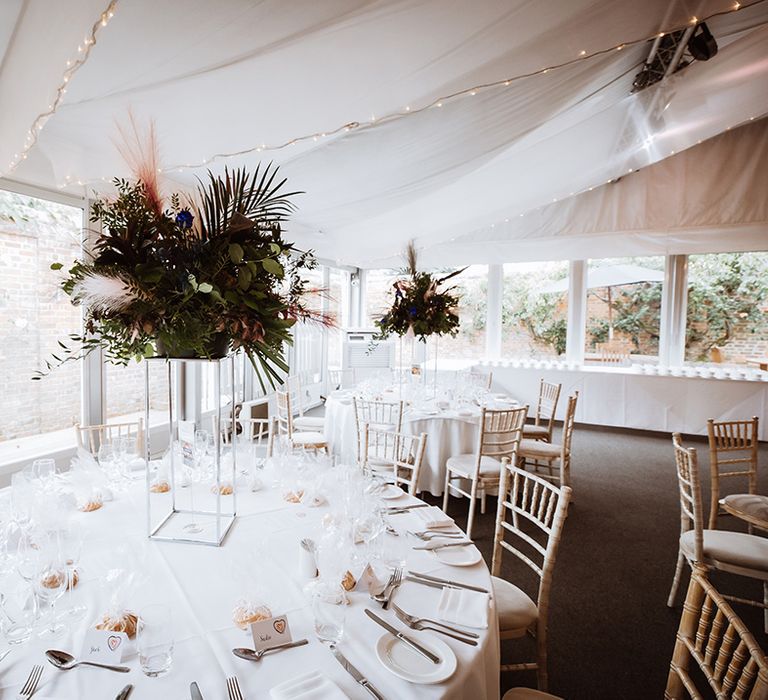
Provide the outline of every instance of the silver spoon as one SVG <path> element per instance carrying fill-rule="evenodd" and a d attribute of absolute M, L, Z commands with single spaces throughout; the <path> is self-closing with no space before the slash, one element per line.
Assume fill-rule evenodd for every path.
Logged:
<path fill-rule="evenodd" d="M 62 670 L 68 670 L 79 665 L 87 665 L 106 669 L 124 673 L 130 672 L 131 668 L 124 666 L 111 665 L 84 660 L 77 661 L 74 656 L 66 652 L 58 650 L 47 650 L 45 654 L 49 662 L 53 665 Z"/>
<path fill-rule="evenodd" d="M 301 640 L 289 642 L 271 647 L 258 651 L 247 648 L 236 648 L 232 650 L 233 654 L 240 658 L 251 661 L 259 661 L 264 655 L 273 651 L 281 650 L 308 644 L 308 639 L 301 639 Z"/>

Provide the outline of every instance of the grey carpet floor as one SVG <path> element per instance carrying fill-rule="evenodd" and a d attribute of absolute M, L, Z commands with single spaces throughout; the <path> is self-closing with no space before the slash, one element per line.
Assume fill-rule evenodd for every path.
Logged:
<path fill-rule="evenodd" d="M 679 533 L 679 504 L 670 437 L 577 426 L 574 436 L 572 478 L 574 493 L 554 573 L 549 627 L 550 691 L 570 700 L 644 700 L 662 698 L 688 578 L 686 570 L 676 609 L 669 609 L 666 602 L 674 571 Z M 763 597 L 760 583 L 722 574 L 712 577 L 719 590 L 756 599 Z M 474 538 L 490 567 L 495 511 L 489 500 L 488 512 L 476 520 Z M 502 575 L 533 596 L 536 584 L 524 567 L 505 557 Z M 764 649 L 768 649 L 768 637 L 762 633 L 760 610 L 739 606 L 735 607 Z M 504 642 L 502 661 L 524 660 L 534 652 L 527 640 Z M 704 499 L 708 503 L 708 458 L 706 441 L 690 437 L 686 443 L 697 448 L 704 482 Z M 502 675 L 502 691 L 517 684 L 535 687 L 535 675 L 527 672 Z M 450 498 L 449 512 L 464 528 L 468 506 L 467 499 Z M 762 446 L 760 493 L 768 493 L 768 449 Z M 743 529 L 734 518 L 720 518 L 720 528 Z M 735 482 L 731 491 L 745 491 L 746 482 Z"/>

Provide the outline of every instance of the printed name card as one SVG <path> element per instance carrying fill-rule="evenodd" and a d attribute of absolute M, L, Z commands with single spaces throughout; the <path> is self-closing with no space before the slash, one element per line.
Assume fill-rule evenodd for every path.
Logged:
<path fill-rule="evenodd" d="M 194 466 L 194 449 L 195 425 L 194 421 L 178 420 L 178 438 L 181 445 L 182 455 L 182 460 L 185 465 L 190 466 Z"/>
<path fill-rule="evenodd" d="M 250 625 L 256 651 L 273 647 L 280 644 L 291 642 L 292 638 L 290 630 L 286 616 L 280 616 L 255 622 Z"/>
<path fill-rule="evenodd" d="M 110 664 L 117 664 L 121 662 L 124 648 L 127 644 L 128 638 L 125 633 L 106 630 L 100 630 L 92 629 L 87 631 L 84 641 L 80 659 L 94 662 Z"/>

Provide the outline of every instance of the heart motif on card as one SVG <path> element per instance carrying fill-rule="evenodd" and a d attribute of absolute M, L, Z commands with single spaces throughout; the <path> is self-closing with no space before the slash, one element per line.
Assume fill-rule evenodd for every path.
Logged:
<path fill-rule="evenodd" d="M 284 634 L 286 627 L 286 623 L 285 619 L 279 619 L 274 621 L 273 626 L 275 630 L 278 634 Z"/>
<path fill-rule="evenodd" d="M 119 647 L 122 642 L 122 638 L 118 636 L 112 635 L 108 637 L 107 642 L 108 646 L 111 651 L 115 651 Z"/>

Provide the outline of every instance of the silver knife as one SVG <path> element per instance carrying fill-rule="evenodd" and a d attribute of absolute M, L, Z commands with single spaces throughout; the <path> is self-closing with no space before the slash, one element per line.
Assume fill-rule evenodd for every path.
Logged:
<path fill-rule="evenodd" d="M 461 541 L 457 542 L 452 542 L 436 544 L 432 545 L 428 544 L 423 546 L 416 546 L 412 547 L 413 550 L 428 551 L 433 551 L 445 548 L 461 546 L 469 546 L 475 544 L 471 541 Z"/>
<path fill-rule="evenodd" d="M 396 514 L 404 513 L 416 508 L 430 507 L 428 503 L 421 503 L 419 504 L 408 505 L 404 506 L 392 507 L 386 510 L 386 513 L 391 515 Z"/>
<path fill-rule="evenodd" d="M 430 651 L 414 640 L 408 637 L 378 616 L 366 607 L 365 612 L 370 618 L 376 622 L 391 634 L 405 643 L 426 658 L 436 664 L 440 663 L 441 659 Z"/>
<path fill-rule="evenodd" d="M 133 689 L 133 685 L 128 683 L 118 694 L 115 700 L 127 700 Z"/>
<path fill-rule="evenodd" d="M 432 587 L 442 589 L 444 588 L 444 584 L 439 583 L 420 578 L 413 576 L 407 575 L 404 580 Z"/>
<path fill-rule="evenodd" d="M 359 684 L 369 692 L 372 696 L 378 700 L 385 700 L 384 698 L 368 680 L 357 670 L 335 646 L 331 647 L 332 652 L 337 660 L 342 666 L 355 680 Z"/>
<path fill-rule="evenodd" d="M 410 571 L 408 576 L 406 576 L 406 580 L 413 580 L 413 577 L 435 583 L 458 588 L 462 588 L 483 593 L 490 593 L 488 589 L 481 587 L 455 581 L 444 579 L 421 573 Z"/>
<path fill-rule="evenodd" d="M 204 700 L 202 695 L 196 682 L 192 682 L 190 685 L 190 690 L 191 700 Z"/>

